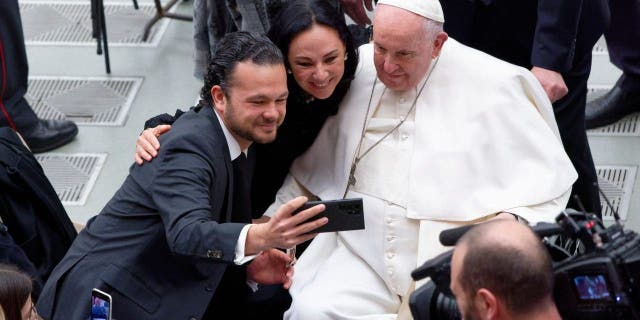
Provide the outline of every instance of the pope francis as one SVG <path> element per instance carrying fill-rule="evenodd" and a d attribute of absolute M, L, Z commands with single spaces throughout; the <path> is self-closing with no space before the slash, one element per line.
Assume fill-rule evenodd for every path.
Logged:
<path fill-rule="evenodd" d="M 442 31 L 443 15 L 438 0 L 379 0 L 374 19 L 373 42 L 360 48 L 360 62 L 355 79 L 337 114 L 327 121 L 312 147 L 295 161 L 273 207 L 299 194 L 314 195 L 325 200 L 347 197 L 364 199 L 365 230 L 322 234 L 315 238 L 298 262 L 290 291 L 293 301 L 285 319 L 396 319 L 413 286 L 409 272 L 445 249 L 437 241 L 440 230 L 499 217 L 519 217 L 529 222 L 550 221 L 566 206 L 571 186 L 577 175 L 562 147 L 550 102 L 538 82 L 528 70 L 512 65 L 460 44 Z"/>

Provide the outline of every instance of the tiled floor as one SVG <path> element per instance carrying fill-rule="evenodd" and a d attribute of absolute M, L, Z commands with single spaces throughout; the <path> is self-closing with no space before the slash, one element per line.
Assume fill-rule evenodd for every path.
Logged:
<path fill-rule="evenodd" d="M 39 115 L 49 118 L 69 117 L 80 125 L 80 133 L 72 143 L 54 151 L 53 155 L 43 154 L 38 156 L 73 221 L 83 223 L 101 210 L 124 180 L 132 163 L 135 140 L 142 129 L 145 120 L 157 114 L 191 106 L 202 83 L 192 76 L 192 23 L 163 19 L 155 25 L 147 43 L 142 43 L 141 38 L 144 24 L 151 16 L 152 0 L 139 0 L 140 10 L 136 12 L 131 1 L 105 1 L 112 70 L 110 75 L 105 73 L 104 58 L 96 54 L 96 44 L 91 38 L 89 0 L 20 0 L 24 23 L 30 69 L 30 85 L 28 98 Z M 174 9 L 178 12 L 190 14 L 192 2 L 180 2 Z M 73 33 L 65 39 L 57 28 Z"/>
<path fill-rule="evenodd" d="M 640 230 L 640 180 L 637 176 L 640 162 L 640 113 L 634 113 L 611 125 L 588 131 L 589 141 L 598 173 L 600 186 L 608 197 L 613 206 L 618 212 L 622 219 L 626 220 L 626 226 L 636 231 Z M 594 54 L 592 70 L 589 82 L 589 86 L 592 92 L 591 96 L 595 97 L 612 87 L 622 72 L 610 63 L 603 38 L 594 47 Z M 605 221 L 613 221 L 612 212 L 603 201 Z"/>
<path fill-rule="evenodd" d="M 110 75 L 105 74 L 104 59 L 96 54 L 96 45 L 92 38 L 88 0 L 20 0 L 21 5 L 30 67 L 30 88 L 28 97 L 38 114 L 47 118 L 71 118 L 80 125 L 80 134 L 72 143 L 49 154 L 37 155 L 73 220 L 82 223 L 99 212 L 123 181 L 133 160 L 134 143 L 146 119 L 156 114 L 191 106 L 202 84 L 192 76 L 192 24 L 187 22 L 164 19 L 155 25 L 148 42 L 141 40 L 144 23 L 153 15 L 152 0 L 139 0 L 141 10 L 135 11 L 131 1 L 105 1 L 112 71 Z M 633 114 L 615 125 L 590 131 L 589 136 L 602 187 L 611 202 L 632 229 L 640 231 L 640 179 L 636 179 L 640 157 L 640 114 Z M 604 93 L 615 81 L 621 72 L 609 63 L 605 44 L 601 40 L 594 49 L 594 64 L 590 81 L 591 97 Z M 191 2 L 180 2 L 174 10 L 187 14 L 191 13 Z M 611 217 L 610 210 L 605 212 L 607 220 Z"/>
<path fill-rule="evenodd" d="M 21 0 L 20 3 L 22 20 L 25 25 L 25 39 L 28 44 L 57 45 L 65 45 L 74 46 L 91 45 L 96 41 L 92 39 L 92 25 L 90 1 L 69 0 L 65 1 L 57 0 Z M 149 38 L 146 42 L 141 39 L 143 35 L 139 30 L 156 12 L 155 6 L 149 1 L 139 1 L 139 10 L 134 10 L 132 2 L 118 1 L 105 1 L 104 5 L 107 24 L 107 36 L 110 46 L 130 46 L 134 47 L 147 46 L 157 46 L 164 33 L 169 22 L 168 18 L 160 20 L 151 31 Z"/>

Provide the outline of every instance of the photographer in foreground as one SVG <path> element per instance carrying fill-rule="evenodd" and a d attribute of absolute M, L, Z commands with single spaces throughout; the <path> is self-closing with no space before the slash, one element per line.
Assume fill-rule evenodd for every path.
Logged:
<path fill-rule="evenodd" d="M 553 290 L 553 276 L 551 258 L 540 240 L 529 227 L 511 220 L 498 220 L 478 225 L 470 230 L 457 242 L 451 262 L 451 289 L 454 294 L 463 318 L 468 320 L 479 319 L 561 319 L 552 296 Z"/>

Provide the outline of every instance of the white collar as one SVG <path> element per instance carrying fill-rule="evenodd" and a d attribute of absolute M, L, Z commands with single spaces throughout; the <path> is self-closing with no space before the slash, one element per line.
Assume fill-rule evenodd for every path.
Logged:
<path fill-rule="evenodd" d="M 244 153 L 246 157 L 248 154 L 248 149 L 241 150 L 239 143 L 236 139 L 231 133 L 222 120 L 216 109 L 214 107 L 214 112 L 219 122 L 226 140 L 229 151 L 230 159 L 233 160 L 237 158 L 240 154 L 240 152 Z"/>

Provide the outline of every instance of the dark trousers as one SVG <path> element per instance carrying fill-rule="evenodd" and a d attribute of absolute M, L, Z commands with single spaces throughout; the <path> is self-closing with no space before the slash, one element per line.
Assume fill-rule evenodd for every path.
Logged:
<path fill-rule="evenodd" d="M 568 206 L 578 210 L 582 209 L 574 197 L 576 196 L 587 211 L 600 215 L 602 211 L 597 183 L 597 174 L 588 142 L 585 125 L 585 111 L 587 92 L 587 81 L 590 73 L 591 63 L 591 54 L 589 53 L 580 64 L 580 72 L 563 74 L 563 78 L 569 90 L 567 95 L 553 104 L 554 112 L 564 148 L 578 174 L 578 178 L 573 186 Z"/>
<path fill-rule="evenodd" d="M 630 90 L 640 90 L 640 1 L 636 0 L 614 0 L 610 2 L 611 22 L 609 28 L 605 33 L 605 37 L 607 44 L 611 62 L 619 68 L 628 76 L 635 78 L 637 85 L 635 88 L 624 88 Z"/>
<path fill-rule="evenodd" d="M 0 94 L 2 98 L 0 105 L 0 126 L 10 126 L 22 133 L 23 132 L 35 126 L 38 120 L 36 115 L 24 97 L 27 91 L 28 71 L 27 58 L 21 19 L 18 2 L 17 0 L 0 0 L 0 72 L 2 73 L 0 79 Z"/>

